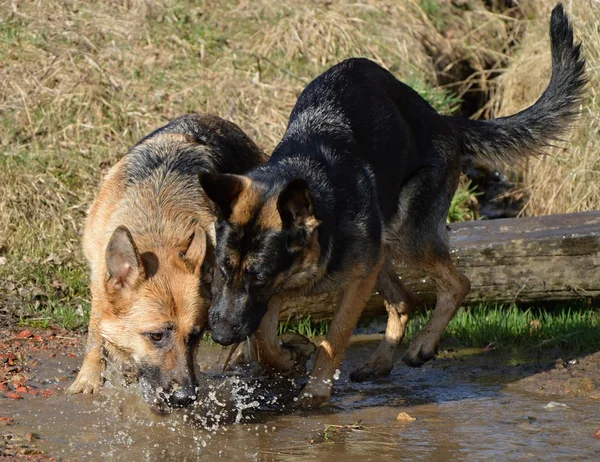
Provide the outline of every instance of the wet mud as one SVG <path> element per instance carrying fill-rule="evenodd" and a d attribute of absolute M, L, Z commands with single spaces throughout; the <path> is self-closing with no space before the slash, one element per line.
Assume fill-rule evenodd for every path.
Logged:
<path fill-rule="evenodd" d="M 574 357 L 555 350 L 534 357 L 482 350 L 444 351 L 436 361 L 415 370 L 398 361 L 390 377 L 373 382 L 356 384 L 348 381 L 348 373 L 365 359 L 376 346 L 377 336 L 356 336 L 347 354 L 330 406 L 313 412 L 292 410 L 293 399 L 305 379 L 297 377 L 255 378 L 249 369 L 223 375 L 220 371 L 224 357 L 220 347 L 203 345 L 197 358 L 204 372 L 200 402 L 194 410 L 159 416 L 150 412 L 139 396 L 135 384 L 126 387 L 115 369 L 99 395 L 66 396 L 64 392 L 81 362 L 82 339 L 62 331 L 18 332 L 0 331 L 0 456 L 45 460 L 193 460 L 218 459 L 303 461 L 342 458 L 346 461 L 399 459 L 424 460 L 473 460 L 572 459 L 599 460 L 600 452 L 600 353 Z"/>

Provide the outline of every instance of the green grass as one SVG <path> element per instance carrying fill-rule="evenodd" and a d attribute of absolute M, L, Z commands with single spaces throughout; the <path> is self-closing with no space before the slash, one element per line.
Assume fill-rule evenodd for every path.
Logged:
<path fill-rule="evenodd" d="M 446 22 L 446 14 L 445 10 L 443 6 L 439 0 L 420 0 L 419 5 L 432 22 L 437 29 L 443 29 Z"/>
<path fill-rule="evenodd" d="M 562 308 L 552 310 L 541 308 L 520 309 L 516 306 L 483 306 L 461 309 L 449 324 L 444 335 L 444 339 L 453 341 L 462 347 L 481 347 L 492 346 L 502 349 L 544 349 L 559 348 L 571 351 L 600 351 L 600 310 L 587 306 Z M 424 319 L 416 319 L 413 329 L 424 322 Z"/>
<path fill-rule="evenodd" d="M 462 100 L 446 89 L 435 86 L 429 83 L 424 78 L 412 76 L 405 79 L 405 83 L 411 87 L 416 91 L 435 109 L 442 114 L 450 115 L 456 112 L 459 108 Z"/>
<path fill-rule="evenodd" d="M 567 351 L 575 352 L 596 351 L 600 350 L 600 309 L 586 306 L 551 309 L 537 308 L 521 309 L 514 305 L 508 306 L 479 305 L 460 309 L 449 324 L 442 338 L 442 348 L 450 346 L 461 348 L 479 348 L 492 347 L 503 350 L 536 350 L 558 348 Z M 288 331 L 311 337 L 326 335 L 329 324 L 323 321 L 313 322 L 309 316 L 293 321 L 289 319 L 279 325 L 279 334 Z M 417 314 L 410 322 L 407 328 L 405 343 L 415 337 L 429 319 L 431 311 L 421 314 Z"/>
<path fill-rule="evenodd" d="M 453 197 L 448 214 L 447 222 L 460 222 L 478 219 L 479 217 L 477 210 L 477 196 L 482 193 L 477 192 L 477 188 L 471 186 L 471 181 L 463 177 L 455 194 Z"/>
<path fill-rule="evenodd" d="M 80 247 L 80 233 L 85 212 L 95 196 L 102 175 L 140 138 L 184 112 L 211 112 L 236 122 L 268 153 L 282 137 L 291 108 L 307 82 L 332 65 L 351 56 L 368 56 L 411 85 L 440 112 L 451 115 L 461 103 L 452 92 L 438 87 L 437 53 L 424 44 L 446 41 L 435 28 L 440 18 L 463 21 L 463 14 L 450 17 L 454 8 L 447 2 L 419 1 L 320 2 L 224 1 L 154 0 L 130 2 L 16 2 L 0 0 L 0 61 L 3 65 L 0 86 L 0 249 L 6 263 L 0 266 L 0 296 L 15 299 L 24 324 L 45 325 L 56 323 L 72 329 L 86 326 L 89 310 L 88 272 Z M 456 42 L 457 54 L 478 60 L 474 47 L 506 53 L 502 34 L 472 35 L 473 47 Z M 473 194 L 463 183 L 454 201 L 450 221 L 473 218 Z M 480 25 L 506 22 L 501 16 L 477 15 L 464 20 L 464 30 L 477 30 Z M 311 323 L 296 328 L 310 333 Z M 52 253 L 58 255 L 58 262 L 47 262 Z"/>
<path fill-rule="evenodd" d="M 294 320 L 293 322 L 290 316 L 285 322 L 281 322 L 278 328 L 278 336 L 285 332 L 290 332 L 299 334 L 309 338 L 313 337 L 326 335 L 329 327 L 329 322 L 325 321 L 312 321 L 310 314 L 305 317 Z"/>

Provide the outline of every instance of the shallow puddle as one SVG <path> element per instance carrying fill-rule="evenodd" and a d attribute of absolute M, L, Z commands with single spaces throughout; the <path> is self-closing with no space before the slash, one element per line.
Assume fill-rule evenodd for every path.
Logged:
<path fill-rule="evenodd" d="M 376 342 L 355 342 L 349 350 L 330 407 L 316 412 L 278 411 L 300 385 L 286 380 L 241 380 L 209 373 L 204 384 L 204 402 L 194 414 L 175 413 L 168 416 L 156 416 L 149 412 L 134 389 L 106 386 L 101 395 L 67 397 L 62 394 L 80 360 L 63 355 L 40 359 L 31 377 L 46 386 L 56 383 L 58 394 L 48 398 L 30 397 L 20 400 L 0 399 L 1 414 L 16 419 L 9 427 L 0 428 L 0 433 L 24 434 L 33 432 L 39 438 L 34 444 L 48 456 L 80 460 L 191 460 L 215 458 L 247 460 L 280 460 L 285 461 L 330 460 L 357 461 L 394 459 L 433 460 L 600 459 L 600 442 L 591 436 L 600 425 L 600 402 L 587 398 L 550 397 L 523 391 L 511 385 L 518 377 L 503 374 L 497 366 L 501 360 L 496 354 L 460 354 L 440 359 L 419 369 L 408 368 L 399 361 L 390 378 L 371 383 L 354 384 L 348 381 L 348 373 L 375 348 Z M 221 348 L 204 346 L 200 357 L 206 366 L 215 365 Z M 417 420 L 395 420 L 401 411 Z M 548 406 L 549 401 L 559 401 L 559 405 Z M 241 422 L 224 424 L 224 419 Z"/>

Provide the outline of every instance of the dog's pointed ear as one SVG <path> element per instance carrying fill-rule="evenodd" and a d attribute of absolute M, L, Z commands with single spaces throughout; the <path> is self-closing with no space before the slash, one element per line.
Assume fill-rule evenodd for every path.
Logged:
<path fill-rule="evenodd" d="M 314 207 L 314 203 L 307 181 L 301 178 L 296 178 L 287 183 L 280 193 L 278 198 L 277 205 L 284 229 L 292 230 L 304 229 L 309 235 L 317 228 L 320 222 L 315 216 Z"/>
<path fill-rule="evenodd" d="M 200 184 L 207 196 L 216 204 L 222 219 L 229 219 L 236 201 L 246 186 L 247 180 L 244 176 L 231 174 L 221 174 L 203 171 L 199 175 Z"/>
<path fill-rule="evenodd" d="M 206 233 L 200 226 L 196 226 L 195 230 L 188 240 L 179 248 L 178 253 L 179 257 L 188 265 L 191 271 L 200 276 L 201 269 L 207 255 L 208 241 Z"/>
<path fill-rule="evenodd" d="M 130 231 L 124 226 L 119 226 L 113 233 L 107 247 L 105 255 L 108 274 L 108 283 L 115 289 L 120 290 L 126 287 L 131 287 L 140 278 L 146 277 L 143 263 Z"/>

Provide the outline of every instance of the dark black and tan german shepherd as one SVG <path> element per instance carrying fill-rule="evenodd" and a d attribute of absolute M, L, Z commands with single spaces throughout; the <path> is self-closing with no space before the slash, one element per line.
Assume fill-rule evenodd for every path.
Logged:
<path fill-rule="evenodd" d="M 403 360 L 414 367 L 434 358 L 442 332 L 469 291 L 470 281 L 456 270 L 449 257 L 446 216 L 458 182 L 463 157 L 480 158 L 495 162 L 509 162 L 540 152 L 564 133 L 577 113 L 585 84 L 584 61 L 561 3 L 553 10 L 550 29 L 553 67 L 550 85 L 534 105 L 515 115 L 490 121 L 478 121 L 439 115 L 423 98 L 380 66 L 366 59 L 349 59 L 327 70 L 304 89 L 291 114 L 287 131 L 268 162 L 241 176 L 206 173 L 199 178 L 206 193 L 218 205 L 216 295 L 208 317 L 214 340 L 227 346 L 253 336 L 261 361 L 276 369 L 288 369 L 294 363 L 290 354 L 277 343 L 276 332 L 279 307 L 286 298 L 339 290 L 340 301 L 326 339 L 320 346 L 311 375 L 297 403 L 301 406 L 317 406 L 330 398 L 333 372 L 339 367 L 349 339 L 370 294 L 376 287 L 385 299 L 389 320 L 384 340 L 367 364 L 352 374 L 354 381 L 388 374 L 392 368 L 394 347 L 401 341 L 411 309 L 411 297 L 391 268 L 393 257 L 426 271 L 437 284 L 437 305 L 429 322 L 412 342 Z"/>

